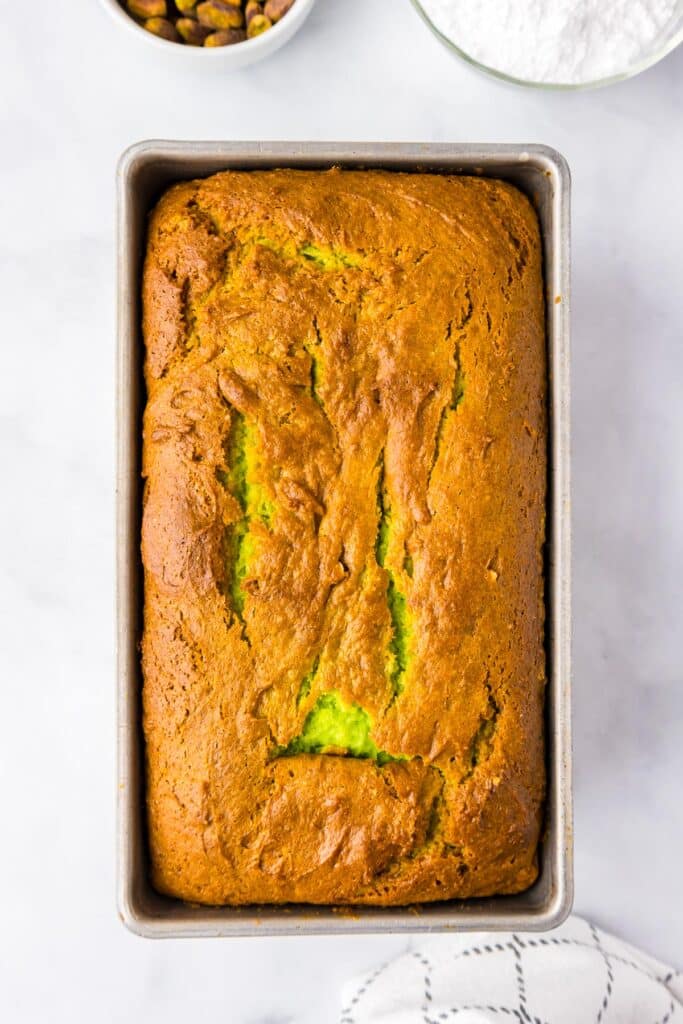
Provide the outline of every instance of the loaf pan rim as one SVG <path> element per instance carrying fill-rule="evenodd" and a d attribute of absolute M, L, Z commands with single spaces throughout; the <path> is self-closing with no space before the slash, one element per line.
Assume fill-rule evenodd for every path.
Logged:
<path fill-rule="evenodd" d="M 573 859 L 571 758 L 571 578 L 569 309 L 570 305 L 570 171 L 566 159 L 554 148 L 541 144 L 519 144 L 179 141 L 158 139 L 135 143 L 122 153 L 117 168 L 117 604 L 118 782 L 117 821 L 117 901 L 120 920 L 135 934 L 145 937 L 168 937 L 524 930 L 543 931 L 558 925 L 570 914 L 573 898 Z M 552 870 L 552 887 L 537 906 L 529 901 L 534 888 L 518 895 L 399 908 L 286 906 L 238 908 L 191 907 L 156 895 L 147 877 L 144 846 L 144 800 L 141 787 L 143 755 L 140 721 L 138 644 L 141 601 L 139 555 L 140 356 L 139 297 L 144 224 L 151 197 L 140 199 L 156 175 L 159 189 L 182 177 L 200 177 L 220 169 L 333 165 L 486 174 L 511 180 L 530 171 L 548 191 L 540 218 L 546 264 L 546 294 L 551 430 L 549 454 L 548 618 L 549 656 L 547 721 L 549 814 L 543 846 L 543 870 Z"/>

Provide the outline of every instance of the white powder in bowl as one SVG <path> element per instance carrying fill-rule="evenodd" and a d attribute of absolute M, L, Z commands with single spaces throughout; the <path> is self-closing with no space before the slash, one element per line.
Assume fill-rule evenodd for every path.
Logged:
<path fill-rule="evenodd" d="M 474 60 L 517 79 L 558 84 L 577 84 L 594 81 L 624 72 L 651 54 L 664 43 L 683 13 L 682 0 L 420 0 L 425 12 L 438 30 Z"/>

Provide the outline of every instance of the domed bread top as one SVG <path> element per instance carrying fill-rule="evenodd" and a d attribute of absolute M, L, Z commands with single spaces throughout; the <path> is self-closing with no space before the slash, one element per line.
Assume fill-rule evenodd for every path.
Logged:
<path fill-rule="evenodd" d="M 528 200 L 511 185 L 479 177 L 338 170 L 229 172 L 171 187 L 151 216 L 143 286 L 147 403 L 144 416 L 142 549 L 145 585 L 143 660 L 149 835 L 154 885 L 163 893 L 210 905 L 295 902 L 381 905 L 519 892 L 535 881 L 543 796 L 544 606 L 542 557 L 546 478 L 546 370 L 541 249 L 537 219 Z"/>

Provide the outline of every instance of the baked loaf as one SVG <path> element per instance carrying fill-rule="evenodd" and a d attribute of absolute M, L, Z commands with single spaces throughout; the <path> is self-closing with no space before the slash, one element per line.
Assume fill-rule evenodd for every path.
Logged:
<path fill-rule="evenodd" d="M 465 177 L 383 172 L 228 172 L 170 188 L 151 217 L 143 287 L 148 401 L 144 418 L 144 506 L 142 548 L 145 577 L 143 657 L 149 834 L 154 885 L 163 893 L 207 904 L 281 903 L 392 904 L 518 892 L 534 882 L 544 788 L 543 544 L 546 466 L 544 302 L 538 225 L 528 199 L 506 183 Z"/>

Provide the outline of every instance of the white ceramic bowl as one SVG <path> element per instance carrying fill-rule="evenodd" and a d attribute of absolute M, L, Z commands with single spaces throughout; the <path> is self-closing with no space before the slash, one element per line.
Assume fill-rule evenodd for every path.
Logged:
<path fill-rule="evenodd" d="M 153 47 L 159 55 L 179 65 L 211 67 L 227 70 L 241 68 L 261 60 L 281 47 L 299 30 L 317 0 L 296 0 L 286 15 L 270 29 L 258 36 L 240 43 L 214 48 L 197 47 L 165 40 L 145 30 L 128 14 L 118 0 L 101 0 L 104 6 L 118 24 L 128 31 L 131 38 L 148 47 Z"/>

